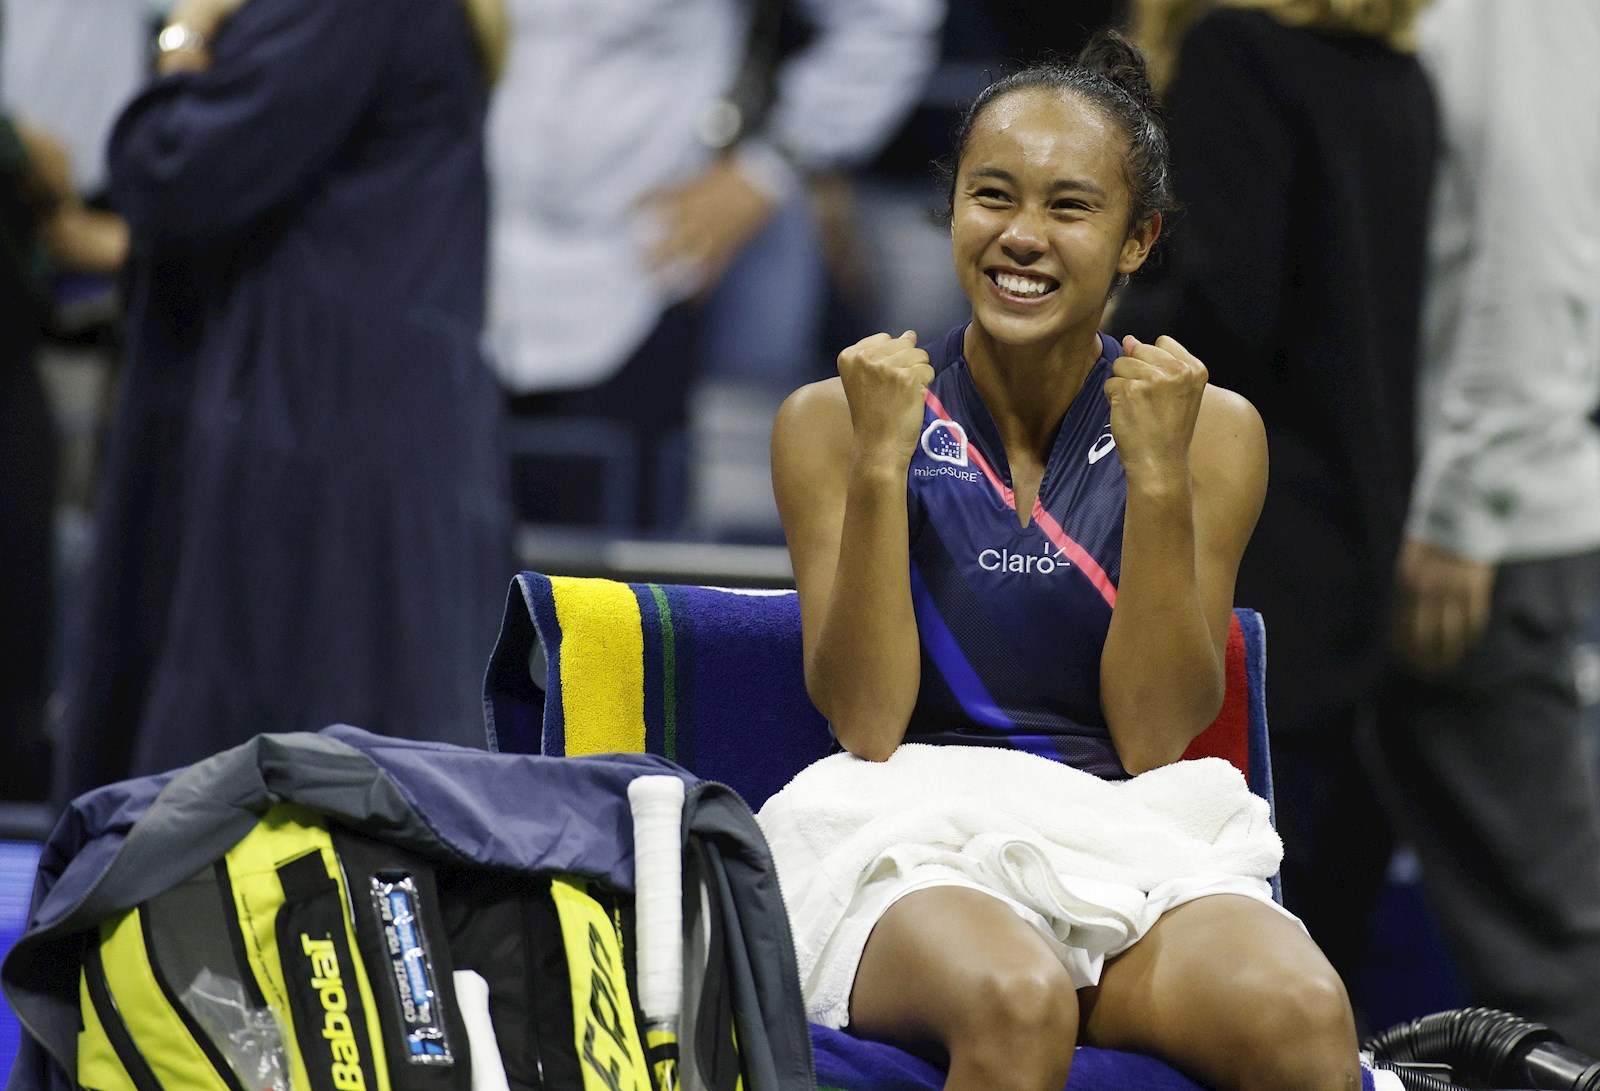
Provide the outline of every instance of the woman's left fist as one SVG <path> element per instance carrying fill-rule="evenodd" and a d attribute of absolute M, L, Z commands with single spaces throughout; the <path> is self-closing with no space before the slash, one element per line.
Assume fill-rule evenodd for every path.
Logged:
<path fill-rule="evenodd" d="M 1110 427 L 1125 471 L 1131 480 L 1146 474 L 1169 474 L 1187 470 L 1190 446 L 1209 374 L 1205 365 L 1173 338 L 1163 335 L 1150 345 L 1130 335 L 1123 338 L 1123 355 L 1113 363 L 1113 376 L 1102 386 L 1110 407 Z"/>

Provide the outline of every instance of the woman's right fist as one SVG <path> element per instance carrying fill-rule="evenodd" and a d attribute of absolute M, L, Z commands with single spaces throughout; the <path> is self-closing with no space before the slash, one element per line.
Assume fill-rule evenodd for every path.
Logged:
<path fill-rule="evenodd" d="M 926 352 L 918 348 L 915 331 L 907 331 L 897 338 L 881 332 L 861 340 L 838 354 L 838 367 L 850 410 L 857 456 L 896 458 L 908 465 L 923 428 L 924 393 L 935 375 Z"/>

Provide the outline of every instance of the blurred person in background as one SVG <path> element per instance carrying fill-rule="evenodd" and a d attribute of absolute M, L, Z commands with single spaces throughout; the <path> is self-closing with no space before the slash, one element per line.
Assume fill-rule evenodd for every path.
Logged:
<path fill-rule="evenodd" d="M 7 740 L 8 758 L 0 778 L 0 801 L 38 798 L 30 793 L 44 771 L 48 753 L 44 727 L 52 565 L 52 515 L 55 475 L 55 440 L 49 408 L 33 359 L 48 309 L 48 276 L 37 205 L 38 188 L 27 147 L 13 119 L 0 117 L 0 571 L 5 571 L 5 594 L 0 600 L 0 736 Z"/>
<path fill-rule="evenodd" d="M 1419 469 L 1399 561 L 1394 639 L 1402 669 L 1384 691 L 1375 738 L 1399 833 L 1416 849 L 1427 896 L 1476 1002 L 1513 1011 L 1552 1026 L 1577 1048 L 1600 1055 L 1600 795 L 1579 652 L 1600 608 L 1600 390 L 1600 1 L 1564 0 L 1512 6 L 1496 0 L 1439 0 L 1419 24 L 1420 53 L 1439 94 L 1443 136 L 1432 208 L 1421 356 Z"/>
<path fill-rule="evenodd" d="M 0 566 L 7 589 L 0 612 L 0 738 L 7 740 L 7 760 L 0 768 L 0 802 L 42 800 L 49 781 L 49 746 L 45 714 L 53 630 L 53 512 L 56 499 L 57 443 L 50 407 L 37 367 L 36 351 L 50 322 L 52 281 L 61 272 L 111 273 L 121 266 L 127 247 L 127 230 L 118 217 L 86 206 L 74 182 L 72 156 L 59 139 L 31 120 L 0 113 Z M 0 26 L 0 43 L 10 43 L 10 20 Z"/>
<path fill-rule="evenodd" d="M 819 256 L 805 201 L 809 175 L 860 164 L 875 154 L 910 110 L 935 59 L 943 0 L 559 0 L 512 0 L 513 47 L 491 120 L 491 169 L 494 185 L 492 342 L 495 364 L 517 417 L 553 426 L 579 418 L 608 422 L 639 445 L 637 493 L 628 499 L 637 531 L 672 532 L 681 518 L 686 490 L 685 459 L 670 448 L 683 431 L 706 332 L 700 305 L 732 268 L 737 309 L 765 308 L 745 353 L 800 371 L 810 365 L 821 300 Z M 597 480 L 577 469 L 519 480 L 519 508 L 535 522 L 598 522 Z M 778 56 L 784 17 L 805 31 L 782 61 Z M 720 356 L 739 355 L 723 336 Z M 759 260 L 748 259 L 759 236 Z M 774 380 L 792 385 L 793 371 Z"/>
<path fill-rule="evenodd" d="M 1389 828 L 1355 748 L 1357 725 L 1372 716 L 1387 654 L 1391 592 L 1412 479 L 1416 357 L 1428 204 L 1437 122 L 1431 87 L 1409 44 L 1416 14 L 1427 0 L 1143 0 L 1133 8 L 1136 34 L 1167 81 L 1177 201 L 1166 264 L 1122 293 L 1109 328 L 1143 338 L 1166 332 L 1207 361 L 1214 380 L 1253 401 L 1266 424 L 1271 465 L 1265 506 L 1239 573 L 1235 601 L 1263 613 L 1272 652 L 1267 701 L 1272 732 L 1277 825 L 1285 843 L 1283 896 L 1349 983 L 1364 954 L 1369 896 L 1382 882 L 1390 849 Z"/>
<path fill-rule="evenodd" d="M 68 676 L 56 781 L 58 802 L 91 785 L 188 763 L 265 731 L 313 729 L 341 720 L 383 733 L 482 745 L 480 683 L 509 564 L 498 390 L 480 355 L 488 210 L 481 130 L 504 36 L 498 7 L 478 0 L 180 0 L 160 34 L 158 77 L 120 116 L 108 147 L 110 194 L 135 236 L 124 381 L 98 502 L 95 567 Z"/>

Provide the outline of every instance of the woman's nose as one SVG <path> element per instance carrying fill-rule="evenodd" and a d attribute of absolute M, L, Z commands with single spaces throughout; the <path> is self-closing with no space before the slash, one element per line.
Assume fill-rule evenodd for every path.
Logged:
<path fill-rule="evenodd" d="M 1026 263 L 1037 259 L 1044 252 L 1045 244 L 1042 220 L 1037 214 L 1025 209 L 1020 209 L 1012 216 L 999 240 L 1003 250 L 1010 259 L 1019 263 Z"/>

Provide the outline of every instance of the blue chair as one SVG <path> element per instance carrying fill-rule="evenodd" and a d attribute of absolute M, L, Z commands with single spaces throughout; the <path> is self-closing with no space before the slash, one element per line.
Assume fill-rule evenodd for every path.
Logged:
<path fill-rule="evenodd" d="M 669 757 L 704 778 L 720 781 L 736 789 L 755 810 L 802 768 L 833 750 L 832 734 L 805 694 L 796 593 L 546 576 L 529 571 L 514 580 L 501 634 L 486 677 L 486 707 L 491 745 L 503 751 L 569 754 L 643 750 Z M 1231 627 L 1226 664 L 1227 691 L 1219 719 L 1192 744 L 1185 757 L 1222 756 L 1242 770 L 1252 790 L 1272 802 L 1264 689 L 1265 644 L 1262 618 L 1252 610 L 1236 609 Z M 939 1091 L 945 1077 L 937 1068 L 899 1049 L 814 1025 L 812 1031 L 820 1088 L 847 1091 Z M 1080 1046 L 1065 1091 L 1206 1091 L 1203 1087 L 1153 1057 Z"/>
<path fill-rule="evenodd" d="M 38 839 L 18 840 L 0 836 L 0 961 L 26 930 L 29 906 L 36 868 L 42 846 Z M 7 1003 L 0 999 L 0 1074 L 9 1072 L 20 1042 L 21 1029 L 15 1014 Z"/>

